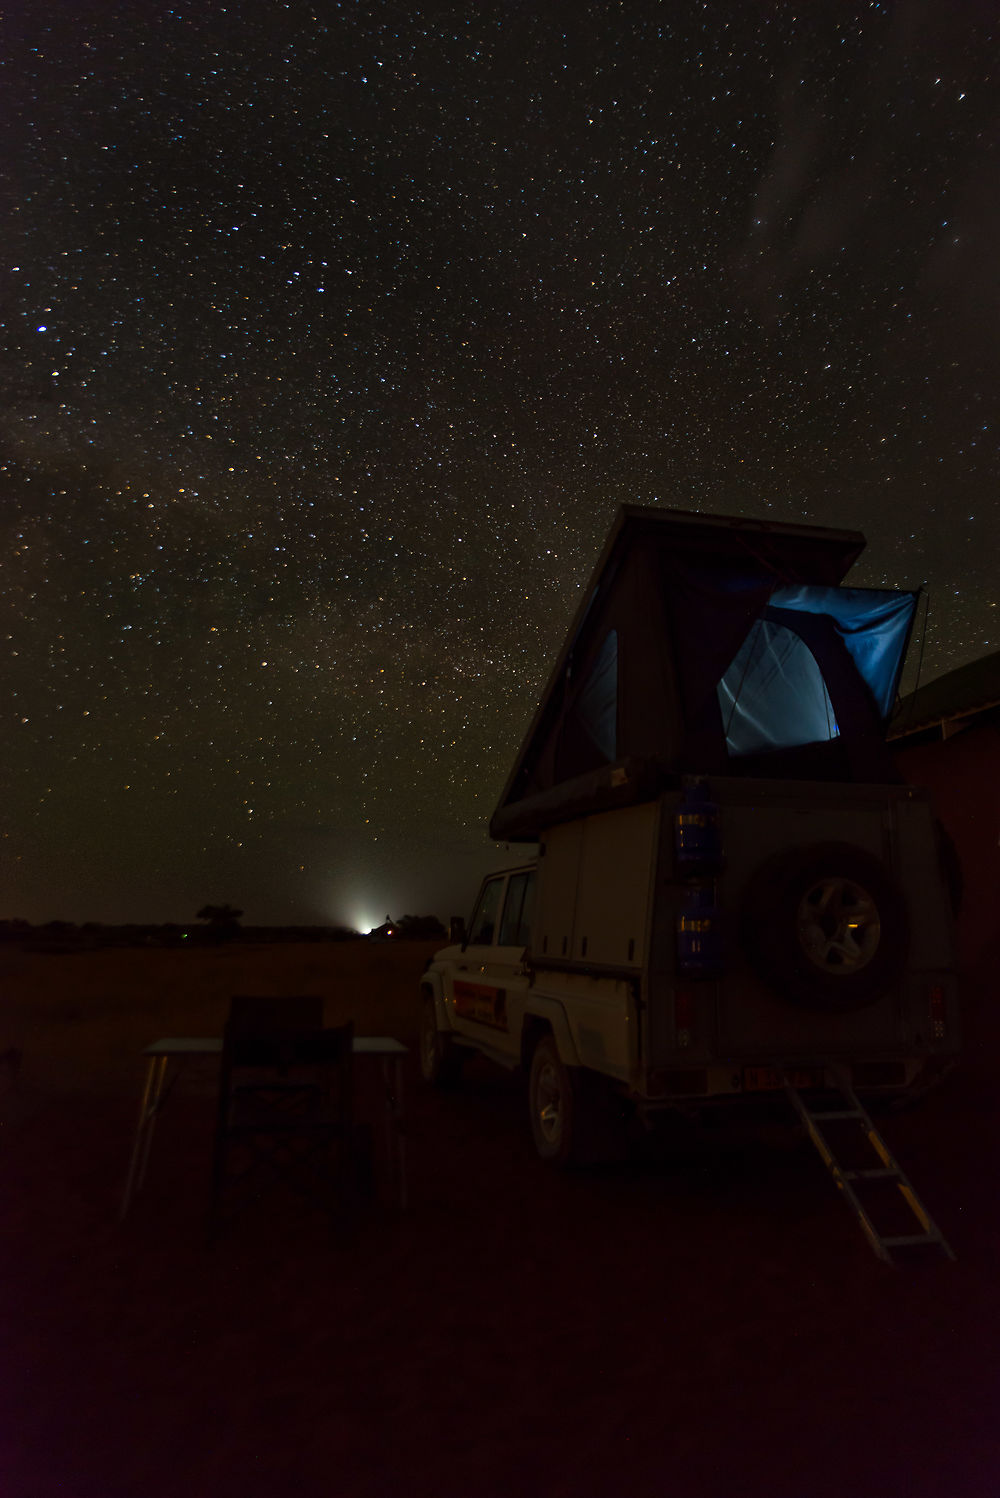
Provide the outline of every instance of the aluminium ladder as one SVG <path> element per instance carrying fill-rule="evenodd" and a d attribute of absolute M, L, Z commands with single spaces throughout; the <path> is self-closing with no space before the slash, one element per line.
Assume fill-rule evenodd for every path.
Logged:
<path fill-rule="evenodd" d="M 837 1186 L 854 1212 L 876 1255 L 886 1263 L 895 1264 L 892 1250 L 921 1245 L 935 1245 L 952 1261 L 956 1256 L 924 1206 L 854 1091 L 845 1072 L 837 1066 L 828 1066 L 827 1071 L 835 1078 L 835 1086 L 822 1089 L 827 1094 L 834 1092 L 843 1100 L 844 1107 L 830 1107 L 826 1101 L 817 1105 L 807 1101 L 790 1080 L 784 1067 L 776 1066 L 788 1096 Z M 871 1210 L 861 1199 L 860 1193 L 869 1182 L 893 1183 L 920 1228 L 918 1232 L 883 1232 L 875 1225 Z M 881 1162 L 879 1166 L 846 1168 L 839 1163 L 828 1135 L 833 1131 L 820 1126 L 843 1121 L 853 1121 Z"/>

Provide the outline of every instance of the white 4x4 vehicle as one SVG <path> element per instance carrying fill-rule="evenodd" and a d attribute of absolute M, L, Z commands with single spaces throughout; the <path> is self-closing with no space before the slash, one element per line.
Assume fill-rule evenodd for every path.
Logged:
<path fill-rule="evenodd" d="M 900 783 L 884 745 L 915 604 L 915 595 L 838 586 L 864 542 L 854 533 L 628 508 L 618 518 L 490 825 L 495 839 L 537 844 L 538 857 L 485 879 L 465 938 L 435 955 L 422 977 L 421 1065 L 429 1083 L 453 1082 L 470 1048 L 528 1074 L 530 1118 L 539 1154 L 558 1165 L 602 1156 L 615 1147 L 625 1101 L 642 1113 L 746 1102 L 788 1081 L 805 1090 L 847 1075 L 858 1092 L 915 1094 L 956 1055 L 959 1040 L 952 921 L 936 823 L 926 792 Z"/>

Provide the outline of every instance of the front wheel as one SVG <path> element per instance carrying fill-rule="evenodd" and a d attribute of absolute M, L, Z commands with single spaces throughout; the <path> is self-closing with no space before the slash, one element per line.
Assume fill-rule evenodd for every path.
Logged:
<path fill-rule="evenodd" d="M 529 1082 L 529 1110 L 535 1145 L 540 1158 L 554 1165 L 563 1166 L 571 1163 L 573 1138 L 573 1090 L 568 1071 L 559 1058 L 555 1043 L 549 1038 L 544 1038 L 537 1044 L 533 1054 Z"/>
<path fill-rule="evenodd" d="M 419 1040 L 421 1074 L 427 1084 L 443 1089 L 455 1086 L 460 1078 L 462 1055 L 450 1035 L 438 1030 L 434 998 L 429 994 L 425 994 L 422 1001 Z"/>
<path fill-rule="evenodd" d="M 579 1067 L 568 1067 L 561 1061 L 553 1036 L 542 1036 L 533 1053 L 528 1085 L 530 1118 L 537 1153 L 543 1161 L 559 1168 L 619 1160 L 625 1152 L 624 1114 L 618 1101 L 611 1093 L 604 1078 Z"/>

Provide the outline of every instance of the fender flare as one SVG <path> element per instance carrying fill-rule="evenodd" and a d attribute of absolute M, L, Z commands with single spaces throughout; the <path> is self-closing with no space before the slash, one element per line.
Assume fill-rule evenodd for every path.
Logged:
<path fill-rule="evenodd" d="M 521 1040 L 523 1052 L 525 1031 L 531 1027 L 533 1020 L 542 1022 L 551 1032 L 556 1044 L 560 1060 L 564 1065 L 577 1067 L 582 1065 L 562 1001 L 532 992 L 523 1011 Z M 530 1064 L 530 1054 L 523 1059 Z"/>

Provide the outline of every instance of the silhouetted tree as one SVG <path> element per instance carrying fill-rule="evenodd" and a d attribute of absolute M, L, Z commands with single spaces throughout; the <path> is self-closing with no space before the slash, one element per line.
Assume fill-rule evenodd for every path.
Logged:
<path fill-rule="evenodd" d="M 440 920 L 434 916 L 404 915 L 401 920 L 396 923 L 399 935 L 404 938 L 413 939 L 437 939 L 447 937 L 446 929 Z"/>
<path fill-rule="evenodd" d="M 211 924 L 235 924 L 243 916 L 243 911 L 227 904 L 217 906 L 206 904 L 197 913 L 197 919 L 205 921 Z"/>
<path fill-rule="evenodd" d="M 197 919 L 207 922 L 209 938 L 216 940 L 230 939 L 239 934 L 239 920 L 244 912 L 228 904 L 215 905 L 207 904 L 197 912 Z"/>

